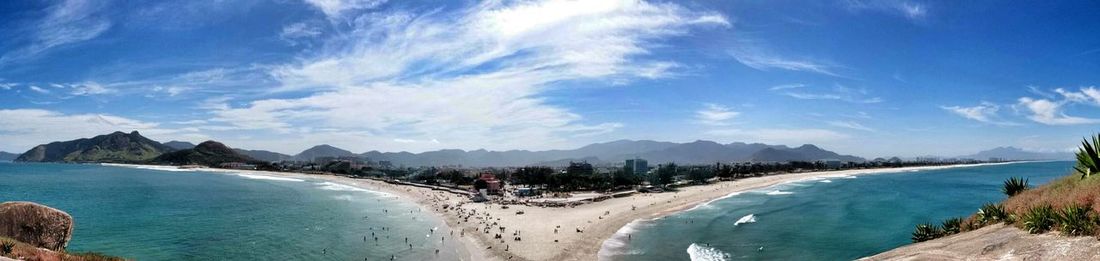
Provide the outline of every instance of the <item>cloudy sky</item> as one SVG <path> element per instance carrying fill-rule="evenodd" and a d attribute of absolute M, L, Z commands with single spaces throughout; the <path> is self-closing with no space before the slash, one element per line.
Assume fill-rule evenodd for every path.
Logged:
<path fill-rule="evenodd" d="M 1068 150 L 1100 125 L 1100 21 L 1100 3 L 1081 1 L 1014 2 L 992 1 L 708 1 L 395 1 L 375 0 L 93 1 L 0 1 L 0 104 L 0 150 L 22 152 L 37 144 L 135 129 L 156 140 L 222 141 L 231 146 L 291 153 L 325 142 L 354 151 L 422 151 L 440 149 L 553 149 L 621 139 L 745 141 L 793 145 L 813 143 L 829 149 L 862 156 L 960 155 L 1002 145 L 1045 151 Z"/>

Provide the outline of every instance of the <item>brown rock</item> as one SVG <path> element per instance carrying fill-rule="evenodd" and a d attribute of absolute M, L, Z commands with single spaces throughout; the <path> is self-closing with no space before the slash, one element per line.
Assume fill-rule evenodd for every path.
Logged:
<path fill-rule="evenodd" d="M 25 243 L 52 250 L 59 251 L 64 250 L 71 238 L 73 227 L 73 220 L 70 215 L 62 211 L 43 205 L 31 202 L 5 202 L 0 205 L 0 236 L 12 238 Z"/>

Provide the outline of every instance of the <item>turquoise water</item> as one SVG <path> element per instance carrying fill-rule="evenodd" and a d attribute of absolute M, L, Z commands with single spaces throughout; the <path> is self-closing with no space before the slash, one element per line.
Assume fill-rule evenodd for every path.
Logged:
<path fill-rule="evenodd" d="M 419 213 L 416 206 L 385 194 L 317 180 L 285 179 L 263 179 L 259 177 L 194 171 L 183 172 L 89 165 L 45 164 L 17 164 L 0 162 L 0 201 L 30 201 L 42 203 L 65 211 L 73 216 L 76 224 L 69 251 L 93 251 L 140 260 L 389 260 L 393 254 L 399 260 L 457 260 L 449 238 L 442 242 L 440 236 L 450 236 L 441 221 L 425 212 Z M 429 237 L 432 227 L 442 228 Z M 371 235 L 372 231 L 380 239 L 376 242 Z M 438 257 L 434 249 L 441 249 Z"/>
<path fill-rule="evenodd" d="M 630 240 L 622 233 L 607 241 L 600 257 L 613 260 L 850 260 L 879 253 L 909 243 L 914 225 L 924 222 L 939 222 L 947 218 L 973 214 L 982 203 L 1002 201 L 1005 197 L 1000 191 L 1003 180 L 1013 176 L 1029 178 L 1032 185 L 1045 183 L 1068 174 L 1073 162 L 1037 162 L 1015 164 L 836 178 L 791 183 L 740 194 L 657 220 L 636 222 L 621 231 L 630 233 Z"/>

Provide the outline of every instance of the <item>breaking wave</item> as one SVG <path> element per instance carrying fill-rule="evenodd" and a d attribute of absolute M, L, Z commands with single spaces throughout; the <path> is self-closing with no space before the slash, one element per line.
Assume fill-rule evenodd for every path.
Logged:
<path fill-rule="evenodd" d="M 325 190 L 336 191 L 359 192 L 371 193 L 379 195 L 388 197 L 393 195 L 388 193 L 364 189 L 353 186 L 338 183 L 330 182 L 322 182 L 316 184 L 319 185 L 319 189 Z"/>
<path fill-rule="evenodd" d="M 721 251 L 715 248 L 702 246 L 693 242 L 686 250 L 689 256 L 691 261 L 722 261 L 729 260 L 729 254 Z"/>
<path fill-rule="evenodd" d="M 764 193 L 767 195 L 787 195 L 794 194 L 794 192 L 783 191 L 779 190 L 774 190 Z"/>
<path fill-rule="evenodd" d="M 744 216 L 737 220 L 734 224 L 734 226 L 736 226 L 747 223 L 754 223 L 756 222 L 756 218 L 754 214 L 750 214 L 745 216 Z"/>
<path fill-rule="evenodd" d="M 305 180 L 292 178 L 278 177 L 277 177 L 261 175 L 239 174 L 240 173 L 234 175 L 250 179 L 262 180 L 285 181 L 302 182 Z"/>

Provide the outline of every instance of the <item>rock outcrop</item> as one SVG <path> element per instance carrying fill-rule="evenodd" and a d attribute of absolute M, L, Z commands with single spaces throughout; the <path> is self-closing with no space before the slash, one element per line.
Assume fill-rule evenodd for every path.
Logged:
<path fill-rule="evenodd" d="M 32 202 L 5 202 L 0 205 L 0 236 L 8 237 L 31 245 L 56 251 L 64 250 L 71 238 L 74 224 L 71 216 L 63 211 Z"/>
<path fill-rule="evenodd" d="M 1014 227 L 1001 224 L 995 224 L 975 230 L 929 241 L 911 244 L 869 257 L 860 260 L 1045 260 L 1100 260 L 1100 243 L 1093 237 L 1071 237 L 1057 235 L 1055 231 L 1044 234 L 1030 234 Z"/>

